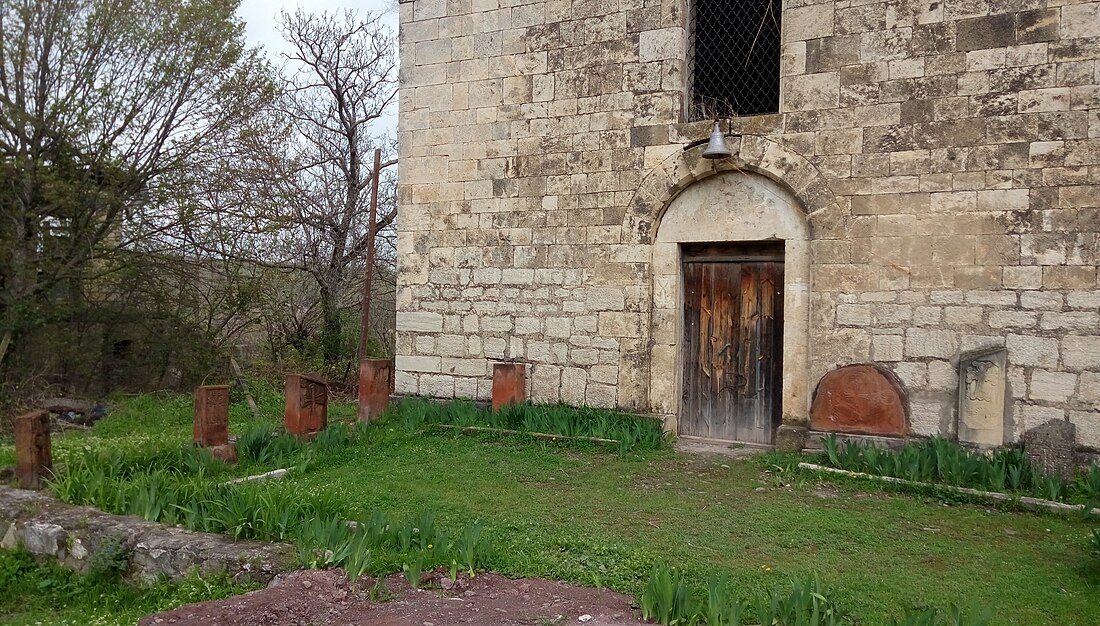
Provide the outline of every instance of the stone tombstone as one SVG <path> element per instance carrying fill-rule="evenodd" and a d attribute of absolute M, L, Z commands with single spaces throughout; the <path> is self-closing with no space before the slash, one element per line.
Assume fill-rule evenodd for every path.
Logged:
<path fill-rule="evenodd" d="M 1040 467 L 1049 474 L 1058 474 L 1068 481 L 1073 479 L 1076 465 L 1076 424 L 1062 420 L 1053 419 L 1045 423 L 1026 431 L 1023 436 L 1024 449 L 1032 465 Z"/>
<path fill-rule="evenodd" d="M 819 383 L 811 407 L 811 429 L 819 431 L 888 436 L 904 436 L 908 434 L 908 413 L 904 390 L 891 374 L 872 365 L 858 364 L 838 368 L 826 374 Z"/>
<path fill-rule="evenodd" d="M 358 421 L 367 422 L 375 420 L 388 407 L 391 396 L 394 390 L 394 361 L 390 359 L 363 359 L 360 364 L 358 398 Z"/>
<path fill-rule="evenodd" d="M 20 487 L 26 489 L 37 489 L 43 487 L 43 479 L 52 472 L 52 452 L 49 413 L 43 409 L 15 417 L 14 424 L 16 459 L 16 474 Z"/>
<path fill-rule="evenodd" d="M 996 447 L 1004 444 L 1007 352 L 1003 347 L 962 355 L 959 368 L 958 425 L 958 437 L 960 441 L 987 447 Z"/>
<path fill-rule="evenodd" d="M 526 399 L 526 384 L 525 363 L 495 363 L 493 370 L 492 395 L 492 407 L 495 412 L 507 405 L 514 404 L 522 404 Z"/>
<path fill-rule="evenodd" d="M 327 383 L 320 379 L 299 374 L 287 375 L 285 389 L 285 426 L 287 431 L 301 438 L 312 438 L 327 426 Z"/>
<path fill-rule="evenodd" d="M 230 393 L 229 386 L 223 385 L 199 386 L 194 393 L 194 417 L 193 432 L 195 444 L 205 447 L 225 446 L 228 442 L 228 432 Z"/>

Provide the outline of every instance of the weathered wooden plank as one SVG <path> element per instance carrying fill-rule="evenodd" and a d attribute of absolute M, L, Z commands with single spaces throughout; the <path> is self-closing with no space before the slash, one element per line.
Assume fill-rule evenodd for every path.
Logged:
<path fill-rule="evenodd" d="M 770 261 L 782 247 L 767 246 L 757 250 L 745 245 L 732 250 L 708 246 L 694 250 L 699 256 L 690 256 L 686 248 L 683 266 L 684 292 L 684 324 L 682 413 L 680 418 L 681 434 L 759 443 L 772 443 L 781 412 L 782 294 L 783 263 Z M 747 259 L 742 262 L 713 261 L 732 256 Z"/>

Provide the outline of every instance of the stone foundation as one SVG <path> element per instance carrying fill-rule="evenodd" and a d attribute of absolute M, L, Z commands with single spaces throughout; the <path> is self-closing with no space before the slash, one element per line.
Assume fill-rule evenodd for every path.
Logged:
<path fill-rule="evenodd" d="M 55 559 L 64 566 L 82 573 L 87 571 L 98 550 L 120 549 L 128 558 L 127 579 L 142 584 L 152 584 L 161 579 L 180 580 L 194 570 L 204 575 L 223 571 L 236 580 L 266 583 L 279 573 L 294 569 L 295 549 L 291 545 L 253 541 L 232 542 L 227 536 L 195 532 L 147 521 L 136 517 L 112 515 L 93 508 L 66 504 L 42 493 L 0 486 L 0 548 L 9 549 L 20 547 L 37 556 Z"/>

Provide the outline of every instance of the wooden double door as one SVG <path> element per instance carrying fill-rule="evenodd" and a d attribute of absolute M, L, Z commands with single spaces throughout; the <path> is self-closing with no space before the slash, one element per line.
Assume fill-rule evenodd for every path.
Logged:
<path fill-rule="evenodd" d="M 694 244 L 682 247 L 684 293 L 683 398 L 679 427 L 681 435 L 772 445 L 781 417 L 782 380 L 783 246 L 781 242 L 745 245 Z"/>

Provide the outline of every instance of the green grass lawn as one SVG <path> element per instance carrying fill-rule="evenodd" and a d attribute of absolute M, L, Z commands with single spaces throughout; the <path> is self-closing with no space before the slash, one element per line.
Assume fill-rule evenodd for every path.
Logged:
<path fill-rule="evenodd" d="M 1100 558 L 1090 555 L 1085 535 L 1096 525 L 1078 518 L 1007 511 L 974 504 L 949 504 L 850 481 L 826 482 L 810 474 L 781 469 L 792 459 L 769 454 L 744 461 L 684 455 L 670 451 L 619 454 L 589 447 L 548 444 L 522 438 L 408 433 L 393 422 L 380 425 L 377 435 L 317 461 L 308 471 L 290 477 L 277 488 L 326 495 L 340 503 L 350 519 L 366 519 L 374 509 L 405 519 L 426 509 L 436 512 L 440 526 L 453 530 L 480 519 L 493 546 L 492 568 L 510 576 L 544 576 L 638 594 L 654 563 L 665 559 L 699 585 L 708 573 L 727 574 L 746 597 L 783 585 L 792 576 L 816 571 L 859 624 L 881 624 L 911 606 L 984 605 L 995 609 L 994 624 L 1094 624 L 1100 611 Z M 187 442 L 191 434 L 191 398 L 157 395 L 129 399 L 87 433 L 68 433 L 57 440 L 59 458 L 84 446 L 137 445 L 151 440 Z M 233 431 L 240 432 L 251 419 L 242 405 L 232 406 Z M 265 418 L 279 419 L 280 398 L 261 399 Z M 336 419 L 353 417 L 354 406 L 333 404 L 331 413 Z M 11 463 L 11 446 L 0 446 L 0 464 Z M 264 468 L 242 467 L 235 474 Z"/>

